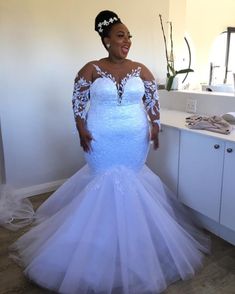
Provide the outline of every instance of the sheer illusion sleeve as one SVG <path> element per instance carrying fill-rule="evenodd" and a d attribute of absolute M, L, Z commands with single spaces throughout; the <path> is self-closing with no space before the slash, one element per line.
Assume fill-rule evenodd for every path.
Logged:
<path fill-rule="evenodd" d="M 86 80 L 85 78 L 78 73 L 75 79 L 74 84 L 74 88 L 73 92 L 72 103 L 75 120 L 79 118 L 84 120 L 86 119 L 86 115 L 89 107 L 90 93 L 90 89 L 91 81 Z"/>
<path fill-rule="evenodd" d="M 157 84 L 155 80 L 144 80 L 145 94 L 143 98 L 144 105 L 147 112 L 150 120 L 152 124 L 157 124 L 159 127 L 160 130 L 160 106 L 158 92 L 157 88 Z"/>

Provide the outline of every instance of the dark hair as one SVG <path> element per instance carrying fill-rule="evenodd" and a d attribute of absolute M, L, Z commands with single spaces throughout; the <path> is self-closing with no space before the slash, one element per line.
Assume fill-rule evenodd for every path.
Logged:
<path fill-rule="evenodd" d="M 95 21 L 95 31 L 97 31 L 101 38 L 103 45 L 107 50 L 106 45 L 104 42 L 104 38 L 109 36 L 109 33 L 113 25 L 117 24 L 118 23 L 122 23 L 120 18 L 119 18 L 117 14 L 112 11 L 107 10 L 103 10 L 105 11 L 102 11 L 96 16 Z"/>

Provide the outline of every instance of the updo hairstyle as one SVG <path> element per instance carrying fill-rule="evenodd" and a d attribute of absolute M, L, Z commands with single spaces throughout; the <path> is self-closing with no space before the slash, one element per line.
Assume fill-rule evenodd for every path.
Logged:
<path fill-rule="evenodd" d="M 108 10 L 103 10 L 105 11 L 102 11 L 96 16 L 95 21 L 95 31 L 97 31 L 101 38 L 101 40 L 105 48 L 107 49 L 104 39 L 105 37 L 109 37 L 110 29 L 111 31 L 112 26 L 118 23 L 122 23 L 121 20 L 116 13 L 113 12 Z"/>

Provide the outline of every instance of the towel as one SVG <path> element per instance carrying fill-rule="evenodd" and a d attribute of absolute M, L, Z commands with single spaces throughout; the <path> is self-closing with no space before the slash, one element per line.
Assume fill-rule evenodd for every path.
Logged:
<path fill-rule="evenodd" d="M 213 116 L 205 116 L 197 115 L 193 115 L 191 116 L 186 118 L 186 122 L 187 126 L 191 129 L 197 129 L 206 130 L 223 134 L 230 134 L 232 130 L 233 129 L 231 125 L 220 116 L 215 115 Z"/>

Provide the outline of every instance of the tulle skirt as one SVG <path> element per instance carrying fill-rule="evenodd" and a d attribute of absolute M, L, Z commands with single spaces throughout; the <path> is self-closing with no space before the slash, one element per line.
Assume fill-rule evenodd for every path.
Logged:
<path fill-rule="evenodd" d="M 169 284 L 179 279 L 191 278 L 202 265 L 204 253 L 209 253 L 209 239 L 193 223 L 187 211 L 154 173 L 146 165 L 137 173 L 123 166 L 117 166 L 98 174 L 93 174 L 86 165 L 57 190 L 36 212 L 35 226 L 14 243 L 11 247 L 13 258 L 25 267 L 24 273 L 32 280 L 39 285 L 59 293 L 70 294 L 154 294 L 162 292 Z"/>

